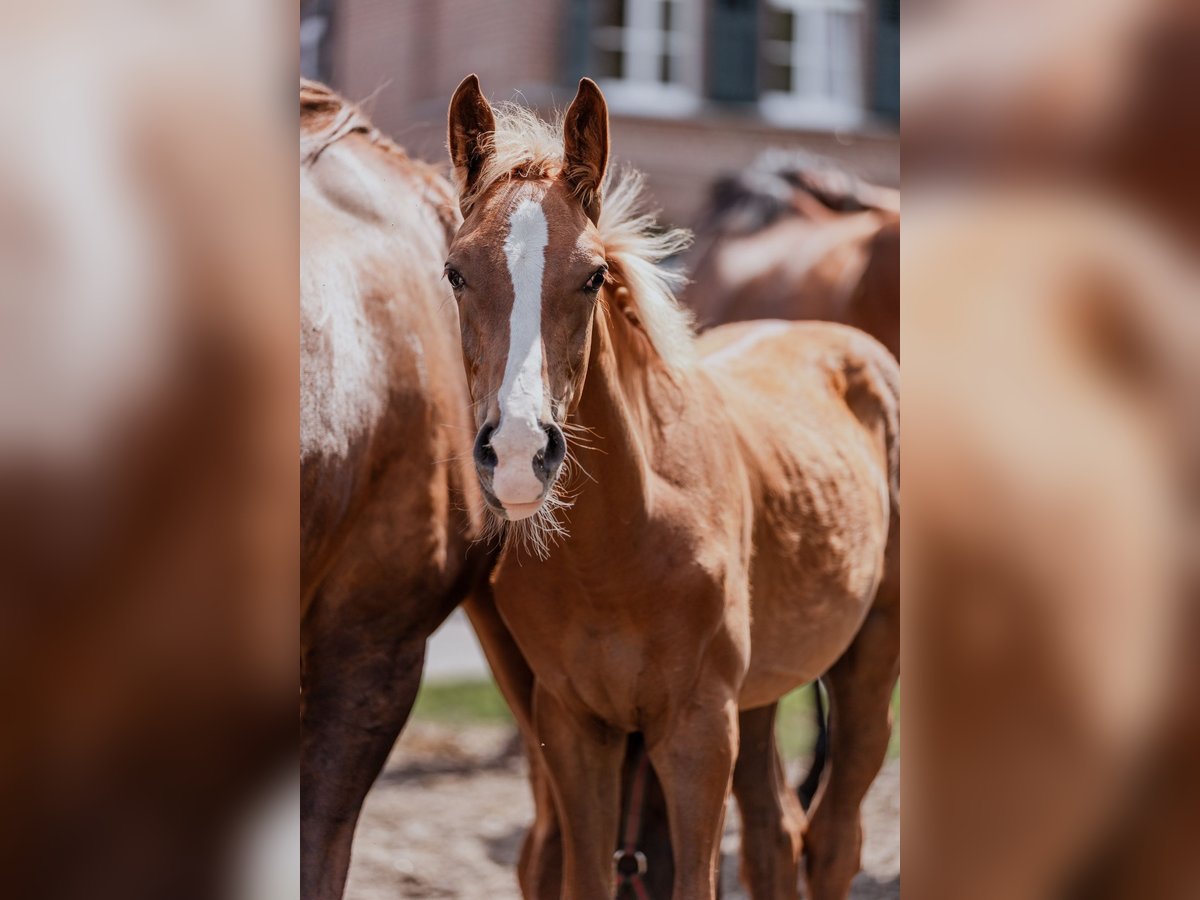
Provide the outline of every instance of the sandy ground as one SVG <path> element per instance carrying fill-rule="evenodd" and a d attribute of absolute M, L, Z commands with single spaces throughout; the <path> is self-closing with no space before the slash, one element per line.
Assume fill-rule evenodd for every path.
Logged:
<path fill-rule="evenodd" d="M 511 728 L 498 726 L 455 727 L 423 722 L 411 722 L 366 802 L 358 829 L 347 893 L 348 900 L 393 900 L 397 898 L 463 898 L 467 900 L 520 900 L 515 878 L 515 862 L 523 835 L 533 815 L 523 757 L 511 752 Z M 881 773 L 864 803 L 864 871 L 858 876 L 851 896 L 856 900 L 899 898 L 899 760 L 890 761 Z M 743 900 L 746 896 L 736 878 L 737 822 L 735 805 L 729 812 L 723 848 L 723 898 Z"/>

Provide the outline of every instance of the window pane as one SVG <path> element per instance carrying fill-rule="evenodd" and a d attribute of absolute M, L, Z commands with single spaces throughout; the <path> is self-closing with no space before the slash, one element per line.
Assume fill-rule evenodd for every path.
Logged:
<path fill-rule="evenodd" d="M 794 16 L 792 12 L 768 7 L 766 17 L 766 40 L 793 42 L 793 22 Z"/>
<path fill-rule="evenodd" d="M 789 65 L 783 65 L 769 64 L 764 67 L 764 90 L 771 92 L 782 92 L 791 93 L 793 89 L 793 68 Z"/>
<path fill-rule="evenodd" d="M 597 49 L 596 54 L 596 69 L 598 77 L 605 78 L 620 79 L 624 77 L 624 53 L 618 50 Z"/>
<path fill-rule="evenodd" d="M 779 65 L 790 65 L 792 58 L 792 48 L 790 43 L 786 43 L 775 41 L 764 43 L 762 50 L 763 57 L 767 62 Z"/>
<path fill-rule="evenodd" d="M 596 0 L 596 24 L 603 25 L 621 27 L 625 26 L 625 12 L 626 0 Z"/>

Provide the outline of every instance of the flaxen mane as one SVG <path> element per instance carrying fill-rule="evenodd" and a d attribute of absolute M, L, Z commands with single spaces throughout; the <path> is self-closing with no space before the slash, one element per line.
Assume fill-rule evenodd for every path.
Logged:
<path fill-rule="evenodd" d="M 661 360 L 673 369 L 687 366 L 692 358 L 693 334 L 691 314 L 674 297 L 684 278 L 660 263 L 687 248 L 692 238 L 687 230 L 661 227 L 646 200 L 643 175 L 633 169 L 610 170 L 603 188 L 598 230 L 604 245 L 612 279 L 633 306 L 624 312 L 638 325 Z M 561 115 L 553 123 L 541 120 L 533 110 L 514 104 L 503 103 L 493 109 L 497 128 L 490 138 L 491 150 L 469 193 L 460 174 L 458 186 L 467 205 L 506 178 L 554 177 L 563 173 L 563 143 Z"/>
<path fill-rule="evenodd" d="M 312 165 L 328 147 L 350 134 L 356 132 L 364 134 L 373 142 L 386 144 L 403 155 L 403 151 L 383 138 L 357 106 L 348 102 L 324 85 L 301 79 L 300 90 L 301 161 L 303 165 Z"/>

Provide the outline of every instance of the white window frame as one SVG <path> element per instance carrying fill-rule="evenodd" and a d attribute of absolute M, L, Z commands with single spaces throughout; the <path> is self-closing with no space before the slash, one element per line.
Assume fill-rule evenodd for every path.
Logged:
<path fill-rule="evenodd" d="M 765 119 L 785 125 L 839 129 L 860 127 L 866 121 L 866 18 L 869 5 L 863 0 L 767 0 L 767 6 L 792 13 L 793 23 L 790 52 L 793 77 L 793 91 L 764 91 L 760 99 L 760 109 Z M 833 13 L 850 14 L 854 26 L 852 30 L 854 55 L 839 66 L 852 74 L 841 87 L 840 95 L 813 96 L 800 84 L 801 74 L 805 70 L 829 71 L 831 46 L 830 25 Z"/>
<path fill-rule="evenodd" d="M 660 19 L 661 0 L 623 0 L 625 8 L 625 26 L 598 26 L 589 37 L 594 46 L 621 51 L 624 61 L 624 74 L 621 78 L 603 77 L 599 81 L 610 107 L 617 111 L 668 117 L 692 115 L 699 109 L 702 79 L 702 0 L 673 0 L 672 29 L 668 34 L 672 49 L 673 64 L 683 67 L 680 80 L 664 84 L 658 78 L 663 36 Z"/>

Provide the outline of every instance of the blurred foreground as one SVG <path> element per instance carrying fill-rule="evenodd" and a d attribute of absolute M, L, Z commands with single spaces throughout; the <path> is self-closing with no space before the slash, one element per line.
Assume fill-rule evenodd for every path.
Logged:
<path fill-rule="evenodd" d="M 160 6 L 66 2 L 4 4 L 0 29 L 0 122 L 0 647 L 0 860 L 6 897 L 118 899 L 294 896 L 298 893 L 295 788 L 288 797 L 286 774 L 297 745 L 297 258 L 294 102 L 294 13 L 272 16 L 263 5 L 221 1 Z"/>
<path fill-rule="evenodd" d="M 1195 848 L 1200 840 L 1200 716 L 1195 647 L 1200 636 L 1197 378 L 1200 344 L 1196 241 L 1200 234 L 1194 163 L 1200 153 L 1200 108 L 1193 102 L 1200 37 L 1196 4 L 1058 1 L 1033 7 L 991 2 L 915 8 L 904 20 L 903 112 L 905 153 L 902 331 L 904 354 L 904 489 L 905 879 L 919 898 L 1183 898 L 1200 896 Z"/>

